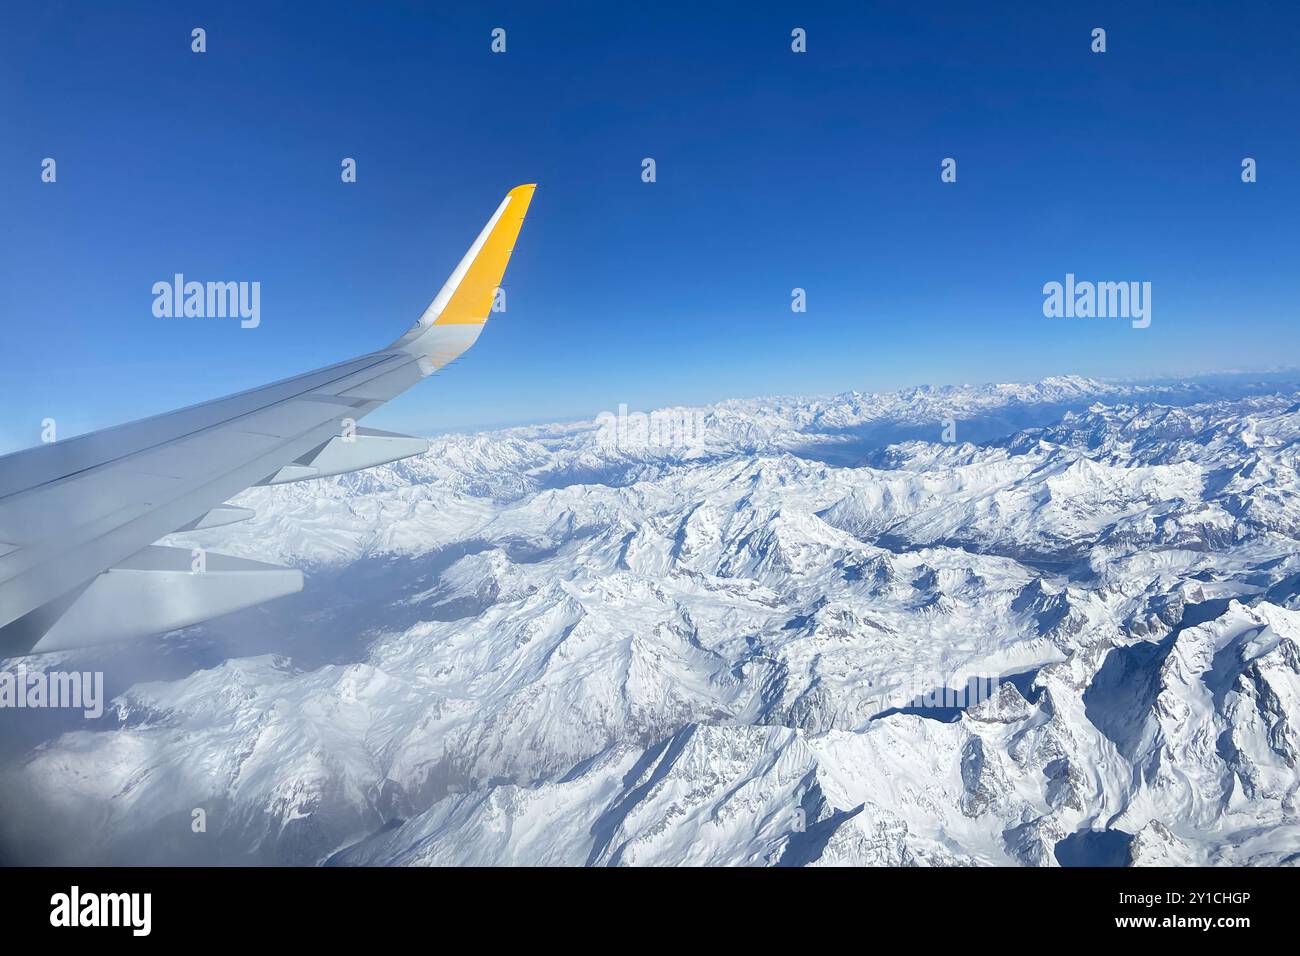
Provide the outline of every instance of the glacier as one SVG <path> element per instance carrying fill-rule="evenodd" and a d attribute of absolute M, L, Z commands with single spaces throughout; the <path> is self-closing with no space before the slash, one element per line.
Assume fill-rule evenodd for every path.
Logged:
<path fill-rule="evenodd" d="M 0 712 L 0 859 L 7 862 L 394 865 L 856 865 L 1289 864 L 1300 860 L 1300 384 L 1283 378 L 1113 384 L 1070 375 L 1022 385 L 924 387 L 892 393 L 736 400 L 690 411 L 704 428 L 689 445 L 600 442 L 595 420 L 436 437 L 427 455 L 350 475 L 248 491 L 235 502 L 257 512 L 248 523 L 173 536 L 169 543 L 304 567 L 310 576 L 302 594 L 137 645 L 24 658 L 25 666 L 104 671 L 113 698 L 102 720 Z M 975 700 L 945 692 L 974 682 L 992 689 Z"/>

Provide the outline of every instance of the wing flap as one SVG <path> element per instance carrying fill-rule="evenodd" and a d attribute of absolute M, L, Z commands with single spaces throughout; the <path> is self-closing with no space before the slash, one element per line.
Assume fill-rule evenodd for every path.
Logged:
<path fill-rule="evenodd" d="M 359 427 L 346 434 L 335 436 L 319 448 L 282 469 L 261 484 L 277 484 L 343 474 L 424 454 L 431 445 L 427 439 Z"/>
<path fill-rule="evenodd" d="M 202 555 L 201 571 L 195 568 L 199 560 L 190 549 L 151 546 L 101 574 L 56 613 L 43 620 L 17 621 L 0 629 L 0 654 L 40 653 L 132 639 L 184 627 L 302 590 L 302 571 L 219 554 Z"/>

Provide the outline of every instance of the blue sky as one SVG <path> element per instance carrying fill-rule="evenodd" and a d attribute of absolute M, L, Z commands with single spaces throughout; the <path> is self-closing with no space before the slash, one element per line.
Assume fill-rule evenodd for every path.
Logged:
<path fill-rule="evenodd" d="M 592 415 L 627 402 L 633 409 L 755 395 L 889 389 L 913 384 L 1026 380 L 1062 373 L 1133 376 L 1299 364 L 1296 294 L 1300 160 L 1300 15 L 1291 4 L 1015 4 L 1000 12 L 969 3 L 863 5 L 723 4 L 705 12 L 686 5 L 446 4 L 233 5 L 44 3 L 8 6 L 0 36 L 0 317 L 5 329 L 0 361 L 0 450 L 37 443 L 41 419 L 54 416 L 64 436 L 219 396 L 356 355 L 391 341 L 421 312 L 506 190 L 523 181 L 541 184 L 507 276 L 509 308 L 456 366 L 375 414 L 368 424 L 417 431 Z M 1069 272 L 1082 278 L 1152 282 L 1152 327 L 1136 331 L 1122 320 L 1044 319 L 1042 285 Z M 180 272 L 192 279 L 260 281 L 262 325 L 246 331 L 233 320 L 154 317 L 151 285 Z M 790 29 L 808 30 L 808 53 L 790 52 Z M 1239 181 L 1244 156 L 1258 160 L 1259 183 Z M 357 158 L 358 183 L 340 182 L 342 157 Z M 1107 28 L 1108 52 L 1090 53 L 1092 27 Z M 940 183 L 939 162 L 957 158 L 958 182 Z M 192 27 L 207 29 L 208 53 L 190 52 Z M 808 313 L 790 312 L 793 287 L 807 288 Z M 507 53 L 490 53 L 490 30 L 507 29 Z M 57 159 L 58 182 L 40 183 L 40 161 Z M 641 159 L 655 157 L 659 181 L 641 182 Z"/>

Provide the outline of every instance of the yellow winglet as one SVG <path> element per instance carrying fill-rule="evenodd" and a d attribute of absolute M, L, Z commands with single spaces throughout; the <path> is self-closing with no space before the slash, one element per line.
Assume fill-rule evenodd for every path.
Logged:
<path fill-rule="evenodd" d="M 511 190 L 468 254 L 468 267 L 432 323 L 436 325 L 483 325 L 491 312 L 496 290 L 499 288 L 537 184 L 524 184 Z"/>

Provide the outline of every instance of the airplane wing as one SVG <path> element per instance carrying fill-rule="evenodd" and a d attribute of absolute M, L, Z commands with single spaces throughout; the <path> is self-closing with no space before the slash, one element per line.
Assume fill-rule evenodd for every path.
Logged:
<path fill-rule="evenodd" d="M 301 571 L 222 555 L 194 556 L 190 550 L 152 545 L 174 531 L 215 526 L 251 517 L 252 512 L 224 503 L 246 487 L 335 475 L 423 453 L 428 441 L 355 426 L 357 420 L 458 357 L 475 342 L 488 317 L 536 186 L 531 184 L 511 189 L 418 322 L 387 348 L 273 384 L 165 414 L 0 457 L 0 658 L 89 645 L 166 632 L 302 589 Z"/>

